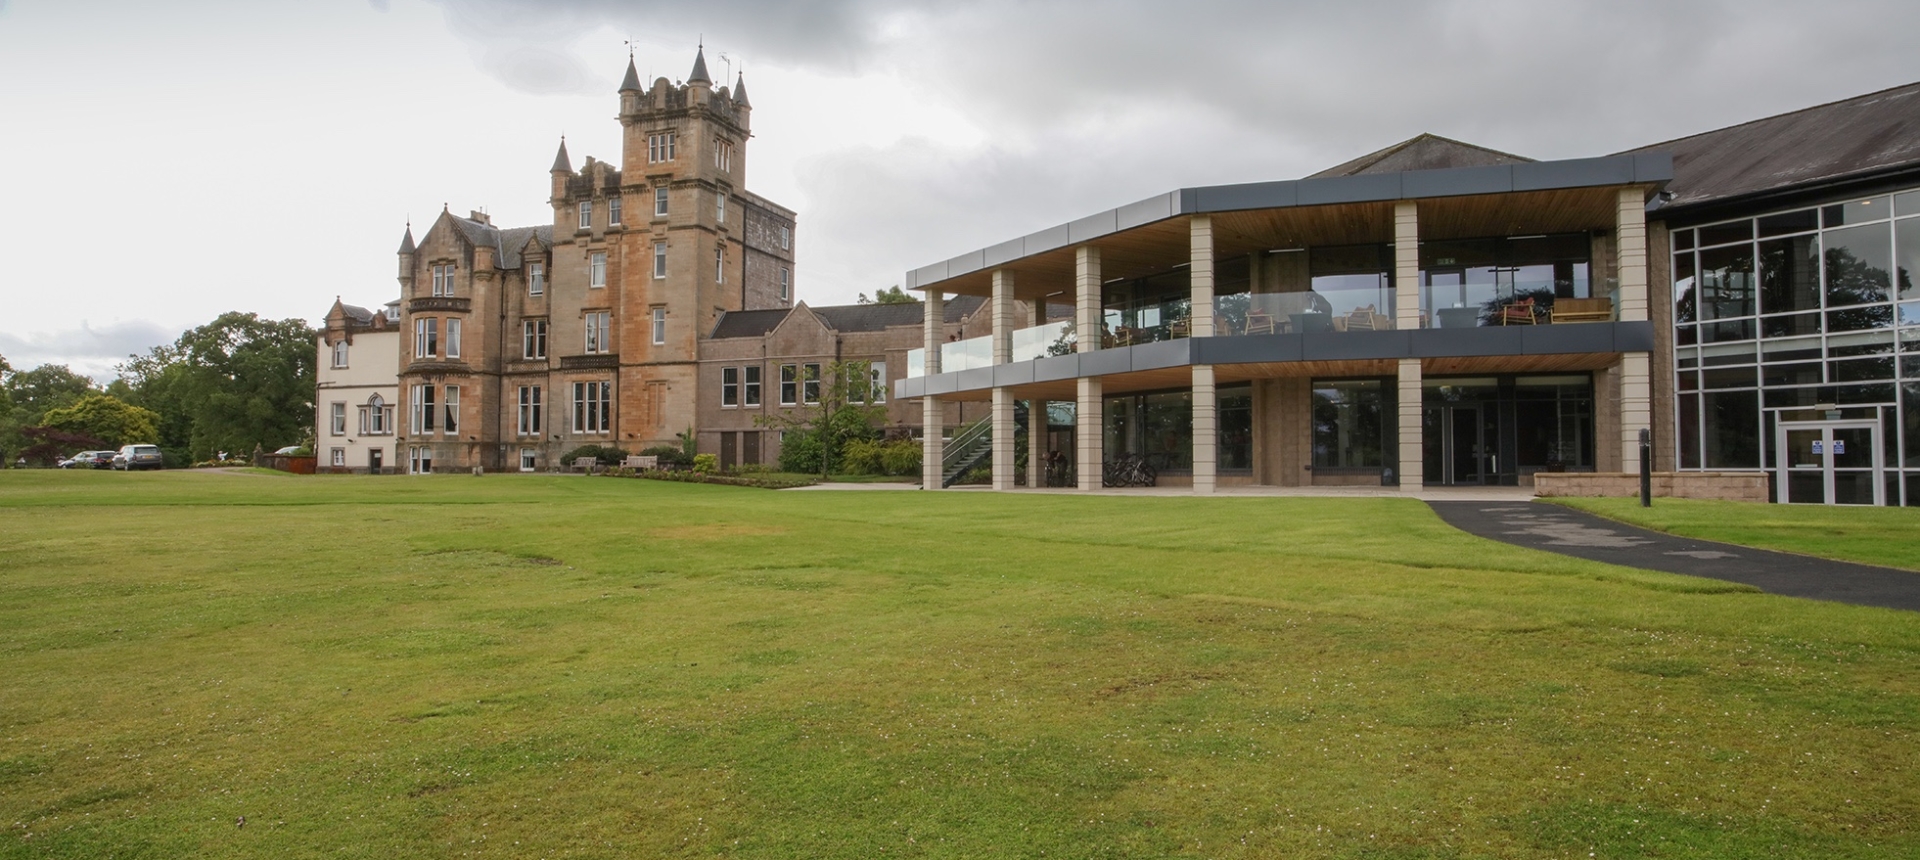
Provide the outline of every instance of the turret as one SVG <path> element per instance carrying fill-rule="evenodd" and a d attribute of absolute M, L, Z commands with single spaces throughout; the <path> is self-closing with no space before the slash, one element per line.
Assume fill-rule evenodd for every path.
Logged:
<path fill-rule="evenodd" d="M 621 116 L 627 116 L 636 114 L 640 111 L 643 92 L 634 62 L 631 55 L 624 79 L 618 91 L 621 98 Z"/>
<path fill-rule="evenodd" d="M 713 83 L 710 77 L 704 58 L 704 50 L 702 46 L 697 48 L 696 59 L 692 70 L 686 82 L 689 93 L 689 106 L 706 103 L 710 97 Z"/>
<path fill-rule="evenodd" d="M 412 286 L 414 257 L 417 248 L 408 223 L 403 241 L 397 253 L 398 259 L 398 279 L 402 287 L 403 296 L 409 294 Z"/>
<path fill-rule="evenodd" d="M 744 129 L 750 129 L 750 117 L 751 107 L 744 81 L 744 76 L 743 72 L 738 75 L 731 94 L 740 127 Z"/>
<path fill-rule="evenodd" d="M 567 182 L 573 171 L 570 165 L 570 161 L 563 136 L 562 136 L 556 157 L 550 170 L 552 178 L 551 198 L 550 202 L 556 206 L 565 198 L 567 190 Z"/>

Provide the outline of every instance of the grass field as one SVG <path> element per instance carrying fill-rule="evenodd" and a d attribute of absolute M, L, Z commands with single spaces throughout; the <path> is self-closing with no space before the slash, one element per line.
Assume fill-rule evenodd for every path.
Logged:
<path fill-rule="evenodd" d="M 0 857 L 1092 857 L 1912 857 L 1920 855 L 1920 616 L 1767 596 L 1733 584 L 1621 569 L 1468 538 L 1408 500 L 1134 498 L 885 492 L 787 492 L 584 477 L 295 478 L 253 474 L 7 472 L 0 486 Z"/>
<path fill-rule="evenodd" d="M 1685 536 L 1920 571 L 1920 508 L 1746 504 L 1680 499 L 1657 499 L 1651 507 L 1641 508 L 1637 499 L 1609 498 L 1557 498 L 1552 501 L 1639 526 Z"/>

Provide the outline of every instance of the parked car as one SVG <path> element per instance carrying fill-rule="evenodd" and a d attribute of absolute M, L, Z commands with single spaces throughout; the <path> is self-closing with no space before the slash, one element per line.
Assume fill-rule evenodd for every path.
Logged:
<path fill-rule="evenodd" d="M 58 462 L 58 467 L 65 469 L 72 468 L 93 469 L 110 468 L 116 451 L 95 451 L 82 451 L 75 454 L 71 457 Z"/>
<path fill-rule="evenodd" d="M 138 469 L 161 469 L 163 464 L 163 458 L 160 449 L 154 445 L 128 445 L 123 447 L 112 457 L 112 469 L 130 471 Z"/>

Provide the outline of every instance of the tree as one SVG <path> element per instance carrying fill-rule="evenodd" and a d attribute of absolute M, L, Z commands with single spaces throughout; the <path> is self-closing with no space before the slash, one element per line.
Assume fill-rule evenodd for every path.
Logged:
<path fill-rule="evenodd" d="M 43 426 L 67 433 L 86 436 L 101 441 L 105 447 L 116 448 L 130 444 L 153 444 L 157 438 L 158 414 L 148 409 L 130 405 L 110 395 L 95 392 L 84 396 L 72 406 L 47 410 L 42 421 Z"/>
<path fill-rule="evenodd" d="M 92 379 L 74 372 L 64 365 L 45 364 L 28 371 L 12 371 L 10 366 L 3 368 L 6 409 L 0 412 L 0 461 L 9 461 L 34 442 L 23 433 L 26 428 L 39 425 L 48 410 L 69 406 L 94 389 Z"/>
<path fill-rule="evenodd" d="M 868 298 L 865 293 L 860 293 L 857 300 L 861 304 L 911 304 L 919 302 L 916 298 L 904 292 L 900 286 L 896 285 L 889 288 L 877 291 L 872 299 Z"/>
<path fill-rule="evenodd" d="M 785 431 L 781 457 L 782 470 L 817 472 L 824 478 L 840 466 L 846 443 L 858 439 L 873 439 L 879 434 L 875 426 L 884 419 L 885 408 L 872 402 L 870 362 L 864 361 L 839 361 L 830 364 L 817 376 L 809 374 L 801 380 L 803 386 L 817 387 L 818 397 L 812 407 L 757 419 L 762 426 L 775 426 Z"/>
<path fill-rule="evenodd" d="M 315 376 L 315 332 L 300 319 L 267 320 L 250 313 L 228 312 L 210 323 L 184 333 L 174 344 L 153 349 L 148 355 L 133 357 L 119 369 L 130 382 L 135 403 L 160 413 L 158 436 L 163 449 L 172 448 L 194 460 L 208 459 L 216 450 L 247 451 L 259 447 L 271 449 L 302 440 L 312 431 Z"/>

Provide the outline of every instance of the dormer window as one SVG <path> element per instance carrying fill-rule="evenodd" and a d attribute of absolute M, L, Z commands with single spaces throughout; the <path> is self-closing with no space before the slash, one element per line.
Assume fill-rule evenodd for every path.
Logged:
<path fill-rule="evenodd" d="M 435 297 L 445 296 L 450 297 L 454 295 L 454 278 L 455 266 L 450 264 L 432 266 L 432 278 L 431 295 Z"/>
<path fill-rule="evenodd" d="M 592 224 L 592 206 L 591 201 L 583 201 L 578 204 L 578 228 L 581 230 L 587 230 L 591 228 Z"/>
<path fill-rule="evenodd" d="M 348 352 L 349 346 L 347 341 L 343 339 L 334 343 L 332 349 L 332 368 L 348 368 Z"/>
<path fill-rule="evenodd" d="M 659 163 L 673 161 L 675 157 L 676 141 L 676 135 L 672 132 L 655 133 L 649 136 L 649 163 Z"/>
<path fill-rule="evenodd" d="M 531 296 L 543 296 L 545 276 L 543 263 L 530 263 L 528 277 L 528 291 Z"/>
<path fill-rule="evenodd" d="M 609 214 L 608 221 L 609 225 L 618 225 L 622 223 L 622 199 L 618 196 L 608 197 L 608 208 Z"/>

